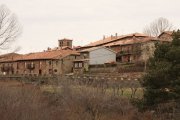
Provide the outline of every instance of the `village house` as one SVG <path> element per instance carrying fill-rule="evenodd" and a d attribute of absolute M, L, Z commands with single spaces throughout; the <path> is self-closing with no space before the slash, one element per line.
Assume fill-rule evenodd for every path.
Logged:
<path fill-rule="evenodd" d="M 37 76 L 42 75 L 60 75 L 78 71 L 83 72 L 88 70 L 89 66 L 96 65 L 102 65 L 108 63 L 139 63 L 137 62 L 145 63 L 151 55 L 152 56 L 155 49 L 155 43 L 160 42 L 172 42 L 172 31 L 165 31 L 156 38 L 144 34 L 136 33 L 125 35 L 118 36 L 118 34 L 112 35 L 109 37 L 103 37 L 103 39 L 89 44 L 81 47 L 72 48 L 72 40 L 64 38 L 65 39 L 58 40 L 58 47 L 53 48 L 49 48 L 43 52 L 39 52 L 22 55 L 16 53 L 12 53 L 0 56 L 0 69 L 1 67 L 0 75 L 33 75 Z"/>
<path fill-rule="evenodd" d="M 14 57 L 10 61 L 10 59 L 0 61 L 1 72 L 0 73 L 2 75 L 33 75 L 37 76 L 42 75 L 60 75 L 64 74 L 71 73 L 73 69 L 73 60 L 75 60 L 79 55 L 80 54 L 75 51 L 69 50 L 56 50 L 52 51 L 49 51 L 33 53 L 28 54 Z"/>
<path fill-rule="evenodd" d="M 77 49 L 77 50 L 82 51 L 90 48 L 103 46 L 111 49 L 116 52 L 116 61 L 119 63 L 128 63 L 143 62 L 147 60 L 150 56 L 152 56 L 155 49 L 155 43 L 158 42 L 168 42 L 172 41 L 172 32 L 168 31 L 169 32 L 163 32 L 159 37 L 155 38 L 156 37 L 151 37 L 147 35 L 139 33 L 133 33 L 131 34 L 118 36 L 116 32 L 115 36 L 111 35 L 112 36 L 105 38 L 104 36 L 102 40 L 99 40 L 84 46 Z"/>
<path fill-rule="evenodd" d="M 102 65 L 108 63 L 116 63 L 116 52 L 108 48 L 104 47 L 94 47 L 92 48 L 91 48 L 80 51 L 80 57 L 81 59 L 74 60 L 74 70 L 75 74 L 77 72 L 83 73 L 81 72 L 88 71 L 88 67 L 94 65 Z"/>
<path fill-rule="evenodd" d="M 48 48 L 48 50 L 42 52 L 28 53 L 30 54 L 21 55 L 14 53 L 4 55 L 0 56 L 0 67 L 1 69 L 0 74 L 3 75 L 22 75 L 41 76 L 60 75 L 69 73 L 73 72 L 73 61 L 78 58 L 80 54 L 77 52 L 71 49 L 72 47 L 72 40 L 62 39 L 63 40 L 59 40 L 60 45 L 58 48 L 60 47 L 62 49 L 52 49 Z"/>

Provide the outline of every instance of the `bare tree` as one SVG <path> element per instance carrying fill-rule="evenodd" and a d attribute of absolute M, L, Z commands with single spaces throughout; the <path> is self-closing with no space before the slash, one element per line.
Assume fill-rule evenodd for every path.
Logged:
<path fill-rule="evenodd" d="M 169 31 L 173 29 L 173 25 L 168 21 L 168 19 L 160 17 L 161 18 L 159 18 L 155 20 L 151 23 L 149 24 L 151 25 L 146 26 L 143 31 L 144 33 L 150 36 L 152 36 L 156 37 L 161 34 L 161 33 L 165 31 Z"/>
<path fill-rule="evenodd" d="M 21 30 L 22 30 L 17 18 L 15 14 L 10 11 L 5 5 L 0 5 L 0 49 L 6 49 L 10 47 L 10 43 L 11 43 L 16 40 L 17 37 L 21 34 Z"/>

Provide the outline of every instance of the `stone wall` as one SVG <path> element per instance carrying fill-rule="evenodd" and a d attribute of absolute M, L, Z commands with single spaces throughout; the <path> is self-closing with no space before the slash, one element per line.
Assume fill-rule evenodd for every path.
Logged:
<path fill-rule="evenodd" d="M 74 72 L 72 71 L 73 67 L 73 61 L 75 58 L 75 56 L 71 55 L 64 58 L 60 59 L 40 60 L 32 60 L 20 61 L 10 62 L 0 63 L 0 69 L 1 67 L 0 74 L 1 75 L 27 75 L 36 76 L 40 75 L 44 76 L 53 75 L 59 75 Z M 5 72 L 3 69 L 5 66 L 7 69 Z"/>

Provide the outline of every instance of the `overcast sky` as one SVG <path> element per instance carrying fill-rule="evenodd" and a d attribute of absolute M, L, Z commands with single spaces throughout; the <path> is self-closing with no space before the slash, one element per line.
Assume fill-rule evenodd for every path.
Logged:
<path fill-rule="evenodd" d="M 144 27 L 154 20 L 160 17 L 167 18 L 176 28 L 180 28 L 180 0 L 0 0 L 0 4 L 4 4 L 13 12 L 17 15 L 20 22 L 23 27 L 23 32 L 17 41 L 13 46 L 21 46 L 20 53 L 25 53 L 38 51 L 42 51 L 48 47 L 56 47 L 57 45 L 58 39 L 67 38 L 73 39 L 73 44 L 77 46 L 78 45 L 83 45 L 103 38 L 103 35 L 109 36 L 116 33 L 119 35 L 136 32 L 142 32 Z"/>

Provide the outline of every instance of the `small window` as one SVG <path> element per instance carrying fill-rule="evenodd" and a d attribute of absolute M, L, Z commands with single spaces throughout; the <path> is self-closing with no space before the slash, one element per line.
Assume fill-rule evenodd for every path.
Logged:
<path fill-rule="evenodd" d="M 71 43 L 67 42 L 67 46 L 70 46 L 70 44 Z"/>
<path fill-rule="evenodd" d="M 25 61 L 24 65 L 26 69 L 27 67 L 27 65 Z"/>
<path fill-rule="evenodd" d="M 58 65 L 58 61 L 56 61 L 56 65 Z"/>
<path fill-rule="evenodd" d="M 82 63 L 79 63 L 79 68 L 83 67 L 82 66 Z"/>
<path fill-rule="evenodd" d="M 39 64 L 39 68 L 43 67 L 42 66 L 42 62 L 40 60 Z"/>
<path fill-rule="evenodd" d="M 19 64 L 17 62 L 17 69 L 19 69 Z"/>
<path fill-rule="evenodd" d="M 54 72 L 57 72 L 57 69 L 54 69 Z"/>
<path fill-rule="evenodd" d="M 74 66 L 76 68 L 78 68 L 78 63 L 75 63 Z"/>
<path fill-rule="evenodd" d="M 31 64 L 31 68 L 34 67 L 34 63 L 32 61 Z"/>
<path fill-rule="evenodd" d="M 51 61 L 49 61 L 49 65 L 51 65 Z"/>

